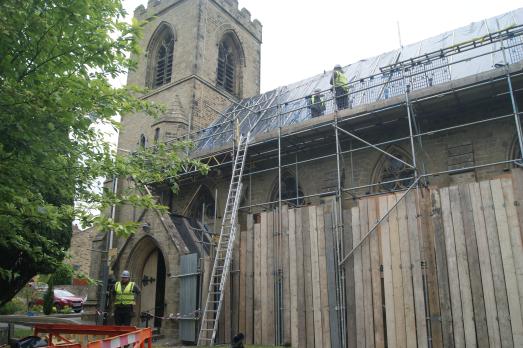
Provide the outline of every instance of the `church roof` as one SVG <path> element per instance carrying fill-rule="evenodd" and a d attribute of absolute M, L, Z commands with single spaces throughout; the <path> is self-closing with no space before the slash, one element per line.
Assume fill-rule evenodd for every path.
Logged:
<path fill-rule="evenodd" d="M 344 67 L 343 70 L 349 81 L 351 107 L 369 104 L 396 96 L 405 94 L 405 90 L 417 90 L 495 69 L 505 65 L 523 61 L 523 7 L 498 16 L 472 23 L 468 25 L 368 59 L 364 59 Z M 311 118 L 306 99 L 317 87 L 322 90 L 326 101 L 327 113 L 333 112 L 335 108 L 330 82 L 332 72 L 329 71 L 289 85 L 278 88 L 233 104 L 209 127 L 201 131 L 199 138 L 195 139 L 196 151 L 205 151 L 231 144 L 235 127 L 232 120 L 237 118 L 240 125 L 240 132 L 245 134 L 250 130 L 252 135 L 270 131 L 280 126 L 296 124 Z"/>

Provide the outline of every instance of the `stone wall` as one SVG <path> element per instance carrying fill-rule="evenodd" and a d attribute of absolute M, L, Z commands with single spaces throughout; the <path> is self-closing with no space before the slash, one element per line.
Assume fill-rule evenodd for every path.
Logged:
<path fill-rule="evenodd" d="M 489 124 L 479 125 L 424 138 L 421 151 L 417 145 L 417 162 L 423 164 L 425 172 L 432 173 L 452 169 L 453 157 L 452 150 L 461 145 L 472 150 L 473 165 L 478 165 L 501 161 L 511 158 L 515 136 L 515 130 L 512 119 Z M 297 178 L 304 195 L 312 195 L 335 190 L 337 182 L 336 157 L 335 156 L 299 164 L 298 166 L 292 165 L 296 157 L 293 155 L 281 157 L 283 163 L 292 164 L 282 168 L 282 172 L 288 172 Z M 386 157 L 373 148 L 342 155 L 342 186 L 346 188 L 370 185 L 379 181 L 376 171 L 380 164 Z M 201 184 L 206 185 L 213 194 L 218 188 L 218 214 L 221 216 L 229 184 L 228 176 L 216 177 L 212 172 L 209 176 L 189 185 L 183 186 L 173 200 L 174 204 L 173 210 L 180 212 L 185 208 L 197 187 Z M 269 202 L 272 189 L 277 184 L 278 170 L 274 169 L 269 171 L 244 177 L 245 205 Z M 509 167 L 506 163 L 453 174 L 443 174 L 429 178 L 429 183 L 441 187 L 467 182 L 484 180 L 503 173 Z M 297 155 L 299 161 L 335 153 L 331 145 L 324 149 L 305 148 Z M 352 191 L 358 196 L 375 193 L 379 190 L 375 187 L 365 187 Z M 403 141 L 394 146 L 403 153 L 410 154 L 410 141 Z M 264 162 L 264 167 L 277 167 L 277 160 Z M 253 207 L 251 211 L 256 212 L 268 208 L 268 206 Z M 319 198 L 306 198 L 306 202 L 317 203 Z M 342 152 L 350 148 L 348 143 L 342 143 Z M 334 130 L 330 136 L 334 139 Z M 249 170 L 249 162 L 245 167 Z"/>
<path fill-rule="evenodd" d="M 71 257 L 68 261 L 73 267 L 77 271 L 85 275 L 90 275 L 91 259 L 92 257 L 96 257 L 91 250 L 93 240 L 97 231 L 93 228 L 89 228 L 82 231 L 77 225 L 73 225 L 73 232 L 71 240 L 71 245 L 69 251 Z"/>

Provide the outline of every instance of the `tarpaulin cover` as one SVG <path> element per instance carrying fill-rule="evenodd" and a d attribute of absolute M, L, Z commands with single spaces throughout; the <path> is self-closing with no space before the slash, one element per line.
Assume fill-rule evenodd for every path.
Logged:
<path fill-rule="evenodd" d="M 342 68 L 351 85 L 350 94 L 350 107 L 368 104 L 405 93 L 406 84 L 410 90 L 420 89 L 494 69 L 504 65 L 523 61 L 523 36 L 508 37 L 502 40 L 461 52 L 457 52 L 413 66 L 410 71 L 411 76 L 407 83 L 401 76 L 401 70 L 390 69 L 391 65 L 416 58 L 506 29 L 523 25 L 523 8 L 465 26 L 375 57 L 361 60 Z M 232 104 L 211 126 L 200 132 L 200 136 L 196 141 L 196 151 L 204 151 L 230 144 L 235 130 L 233 119 L 238 118 L 240 132 L 245 134 L 250 130 L 252 135 L 272 130 L 278 127 L 298 123 L 311 117 L 306 98 L 317 88 L 329 94 L 332 71 L 309 78 Z M 335 104 L 330 100 L 332 111 Z M 506 49 L 500 51 L 501 45 Z"/>

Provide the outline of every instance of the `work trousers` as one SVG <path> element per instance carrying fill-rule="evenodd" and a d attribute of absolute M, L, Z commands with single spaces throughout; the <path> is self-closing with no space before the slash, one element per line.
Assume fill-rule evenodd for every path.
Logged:
<path fill-rule="evenodd" d="M 335 90 L 336 98 L 336 102 L 338 110 L 346 109 L 349 105 L 348 100 L 348 93 L 344 88 L 340 87 L 336 87 Z"/>
<path fill-rule="evenodd" d="M 115 325 L 122 326 L 129 326 L 131 325 L 131 321 L 133 314 L 133 306 L 131 305 L 115 305 L 114 315 Z"/>

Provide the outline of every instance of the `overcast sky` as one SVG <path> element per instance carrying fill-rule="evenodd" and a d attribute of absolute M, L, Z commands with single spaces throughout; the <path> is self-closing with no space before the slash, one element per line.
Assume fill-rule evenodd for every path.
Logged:
<path fill-rule="evenodd" d="M 482 0 L 439 0 L 435 1 L 413 0 L 365 0 L 361 1 L 345 0 L 239 0 L 239 8 L 246 7 L 251 13 L 252 19 L 256 18 L 263 24 L 263 36 L 261 68 L 261 92 L 266 91 L 304 79 L 330 69 L 336 64 L 346 65 L 399 47 L 398 22 L 400 27 L 402 44 L 406 45 L 470 23 L 504 13 L 523 6 L 523 1 L 509 0 L 486 1 Z M 139 4 L 146 6 L 147 0 L 124 0 L 124 5 L 130 15 Z"/>

